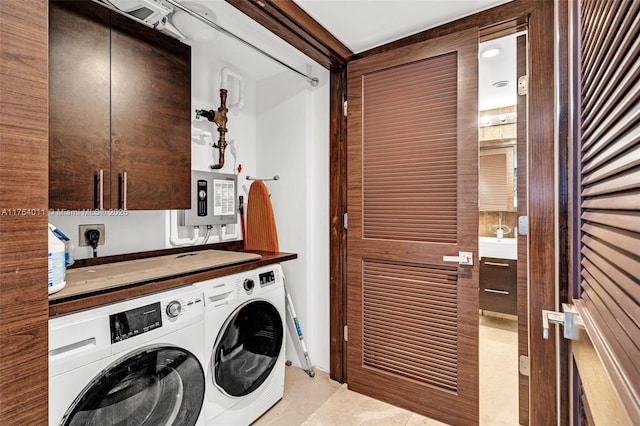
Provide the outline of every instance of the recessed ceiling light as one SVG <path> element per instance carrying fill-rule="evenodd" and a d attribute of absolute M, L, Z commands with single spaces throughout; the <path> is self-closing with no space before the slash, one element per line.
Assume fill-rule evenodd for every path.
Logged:
<path fill-rule="evenodd" d="M 501 51 L 501 49 L 497 47 L 493 47 L 486 50 L 481 54 L 483 58 L 489 58 L 497 56 Z"/>
<path fill-rule="evenodd" d="M 510 82 L 506 80 L 503 80 L 495 82 L 491 85 L 497 88 L 501 88 L 506 87 L 509 83 Z"/>

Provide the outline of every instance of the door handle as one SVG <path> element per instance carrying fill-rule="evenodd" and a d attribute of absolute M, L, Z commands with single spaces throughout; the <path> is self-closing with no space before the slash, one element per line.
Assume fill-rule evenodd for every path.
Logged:
<path fill-rule="evenodd" d="M 577 340 L 579 333 L 579 327 L 584 325 L 579 313 L 574 305 L 563 303 L 562 305 L 563 309 L 562 313 L 553 311 L 545 310 L 542 311 L 543 321 L 543 335 L 544 339 L 549 339 L 549 323 L 558 324 L 562 324 L 564 327 L 564 338 L 572 340 Z"/>
<path fill-rule="evenodd" d="M 455 262 L 460 264 L 461 265 L 473 265 L 473 253 L 471 252 L 464 252 L 460 251 L 458 256 L 443 256 L 443 261 L 446 262 Z"/>

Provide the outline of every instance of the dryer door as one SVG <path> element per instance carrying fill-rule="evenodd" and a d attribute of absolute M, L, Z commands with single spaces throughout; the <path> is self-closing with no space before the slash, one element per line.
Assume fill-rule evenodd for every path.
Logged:
<path fill-rule="evenodd" d="M 273 304 L 263 300 L 253 300 L 242 305 L 226 320 L 219 334 L 215 344 L 211 362 L 213 368 L 215 385 L 228 395 L 234 397 L 241 397 L 249 394 L 258 388 L 267 378 L 276 364 L 283 342 L 283 325 L 282 318 Z"/>
<path fill-rule="evenodd" d="M 204 398 L 205 384 L 203 368 L 195 356 L 187 350 L 177 347 L 156 345 L 145 347 L 130 353 L 113 363 L 90 382 L 75 400 L 61 421 L 61 425 L 141 425 L 156 426 L 160 425 L 193 426 L 198 419 Z"/>

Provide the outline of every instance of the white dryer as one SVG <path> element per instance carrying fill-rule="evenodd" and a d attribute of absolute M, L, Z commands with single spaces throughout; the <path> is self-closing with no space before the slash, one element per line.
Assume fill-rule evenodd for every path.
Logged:
<path fill-rule="evenodd" d="M 202 292 L 196 287 L 188 286 L 51 319 L 49 323 L 49 425 L 107 425 L 192 426 L 205 424 L 202 411 L 205 389 L 202 336 L 203 332 L 203 309 Z"/>
<path fill-rule="evenodd" d="M 281 266 L 277 264 L 259 268 L 249 271 L 193 284 L 202 289 L 205 302 L 205 333 L 206 381 L 205 412 L 208 425 L 244 426 L 253 422 L 282 398 L 284 389 L 285 347 L 285 293 Z"/>

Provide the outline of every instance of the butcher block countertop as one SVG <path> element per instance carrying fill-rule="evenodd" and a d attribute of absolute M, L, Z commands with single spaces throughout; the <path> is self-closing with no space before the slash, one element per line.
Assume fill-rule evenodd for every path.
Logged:
<path fill-rule="evenodd" d="M 297 258 L 296 254 L 286 253 L 252 252 L 207 249 L 196 251 L 174 251 L 169 254 L 78 267 L 67 270 L 67 283 L 64 289 L 49 296 L 49 310 L 50 316 L 70 313 L 178 287 L 218 277 L 237 273 L 263 266 Z"/>

